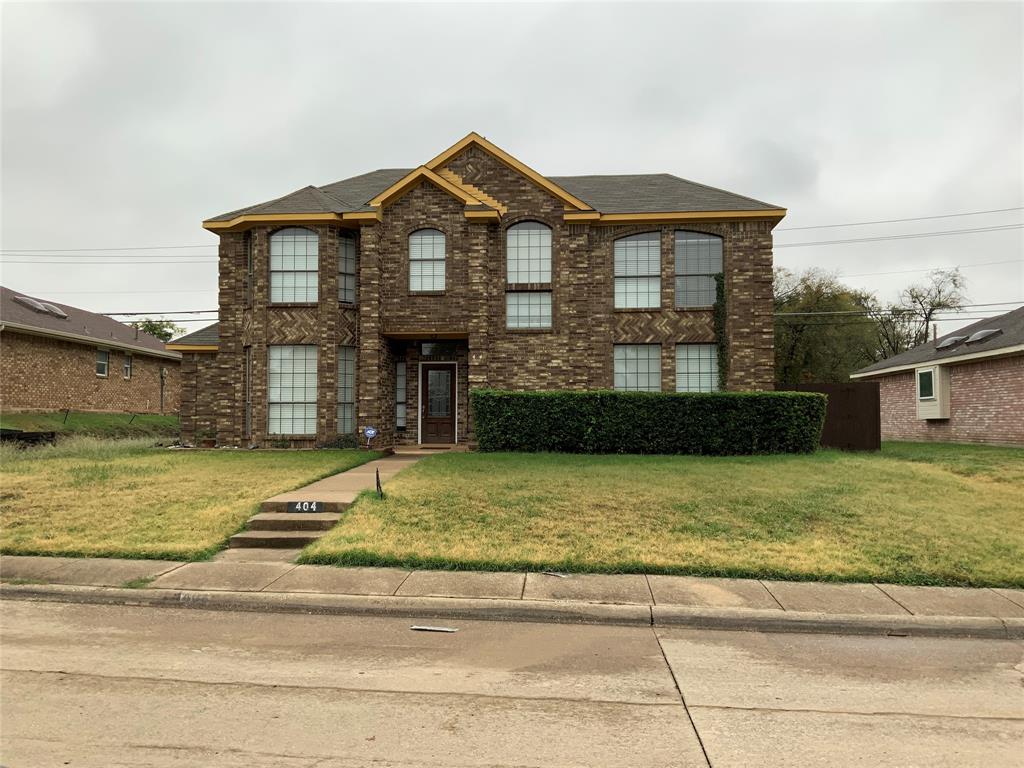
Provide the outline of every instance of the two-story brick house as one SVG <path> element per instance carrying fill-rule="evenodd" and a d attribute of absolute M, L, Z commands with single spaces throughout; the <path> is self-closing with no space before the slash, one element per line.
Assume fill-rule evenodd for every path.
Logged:
<path fill-rule="evenodd" d="M 219 321 L 215 344 L 204 344 L 205 386 L 196 388 L 196 407 L 208 415 L 219 444 L 311 446 L 373 426 L 380 431 L 374 444 L 472 442 L 471 388 L 560 389 L 712 390 L 719 387 L 719 345 L 726 345 L 724 386 L 734 391 L 773 387 L 772 230 L 786 213 L 779 207 L 668 175 L 544 177 L 474 132 L 417 169 L 383 169 L 321 187 L 307 187 L 280 198 L 209 219 L 202 226 L 219 235 Z M 717 274 L 724 278 L 725 311 L 716 334 L 715 307 Z"/>

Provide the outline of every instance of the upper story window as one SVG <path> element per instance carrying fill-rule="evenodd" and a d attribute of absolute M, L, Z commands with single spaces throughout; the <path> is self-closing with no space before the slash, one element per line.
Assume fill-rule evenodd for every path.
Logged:
<path fill-rule="evenodd" d="M 708 234 L 678 230 L 675 234 L 675 306 L 680 308 L 709 307 L 715 305 L 717 296 L 715 276 L 723 271 L 722 238 Z"/>
<path fill-rule="evenodd" d="M 660 233 L 655 232 L 635 235 L 616 240 L 614 245 L 615 309 L 648 308 L 659 308 L 661 304 L 661 278 Z"/>
<path fill-rule="evenodd" d="M 315 303 L 318 299 L 318 235 L 313 231 L 302 228 L 288 228 L 275 232 L 270 239 L 270 303 Z"/>
<path fill-rule="evenodd" d="M 251 307 L 253 303 L 254 283 L 254 234 L 251 232 L 245 234 L 246 263 L 245 286 L 245 306 Z"/>
<path fill-rule="evenodd" d="M 507 282 L 511 284 L 534 283 L 551 283 L 551 267 L 552 233 L 550 228 L 538 222 L 524 222 L 510 227 L 507 231 Z"/>
<path fill-rule="evenodd" d="M 419 292 L 439 292 L 445 290 L 445 235 L 436 229 L 424 229 L 412 233 L 409 238 L 410 276 L 410 291 Z"/>
<path fill-rule="evenodd" d="M 342 233 L 339 237 L 338 270 L 338 280 L 339 302 L 350 304 L 355 304 L 356 278 L 356 247 L 355 238 L 348 233 Z"/>

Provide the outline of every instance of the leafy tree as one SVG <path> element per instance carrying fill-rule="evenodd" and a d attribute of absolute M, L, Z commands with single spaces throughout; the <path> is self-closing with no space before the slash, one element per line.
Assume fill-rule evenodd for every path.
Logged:
<path fill-rule="evenodd" d="M 868 293 L 852 289 L 840 283 L 834 274 L 818 269 L 811 269 L 798 274 L 778 267 L 775 274 L 775 329 L 776 385 L 780 388 L 788 388 L 802 382 L 846 382 L 851 372 L 872 362 L 877 336 L 874 322 L 866 316 L 872 307 L 873 297 Z"/>
<path fill-rule="evenodd" d="M 966 282 L 959 269 L 947 270 L 933 270 L 922 282 L 909 286 L 902 291 L 897 302 L 884 308 L 876 301 L 872 301 L 871 316 L 876 323 L 877 335 L 875 359 L 886 359 L 928 341 L 930 326 L 938 312 L 961 310 L 967 301 L 965 290 Z"/>
<path fill-rule="evenodd" d="M 134 322 L 129 325 L 162 340 L 160 341 L 166 342 L 173 338 L 182 334 L 186 329 L 176 325 L 172 321 L 168 320 L 145 318 Z"/>

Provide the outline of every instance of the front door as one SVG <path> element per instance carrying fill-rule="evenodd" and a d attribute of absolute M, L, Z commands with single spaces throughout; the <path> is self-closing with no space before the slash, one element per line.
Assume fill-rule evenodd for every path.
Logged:
<path fill-rule="evenodd" d="M 453 443 L 455 439 L 455 365 L 424 364 L 422 368 L 421 395 L 421 443 Z"/>

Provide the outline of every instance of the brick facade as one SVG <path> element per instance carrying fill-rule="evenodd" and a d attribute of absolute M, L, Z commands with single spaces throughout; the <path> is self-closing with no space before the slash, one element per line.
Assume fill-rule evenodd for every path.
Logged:
<path fill-rule="evenodd" d="M 319 235 L 319 301 L 312 305 L 270 305 L 269 300 L 269 239 L 275 228 L 257 225 L 245 231 L 221 233 L 219 278 L 220 342 L 213 369 L 196 388 L 196 409 L 215 414 L 217 439 L 223 445 L 271 445 L 283 440 L 296 447 L 321 445 L 336 437 L 337 345 L 357 347 L 356 422 L 359 429 L 371 424 L 380 430 L 379 445 L 418 441 L 420 342 L 444 338 L 456 344 L 459 442 L 473 440 L 468 394 L 471 387 L 487 386 L 512 389 L 605 389 L 613 386 L 613 344 L 654 343 L 662 345 L 662 389 L 675 390 L 675 345 L 683 342 L 716 343 L 712 310 L 674 309 L 674 231 L 684 229 L 722 236 L 727 304 L 726 331 L 730 356 L 728 390 L 770 389 L 773 385 L 772 229 L 777 219 L 752 217 L 679 225 L 614 226 L 564 221 L 565 203 L 482 149 L 472 145 L 449 160 L 445 169 L 504 206 L 500 221 L 467 219 L 463 203 L 425 180 L 384 206 L 380 220 L 365 221 L 358 229 L 356 304 L 352 307 L 339 304 L 337 280 L 338 229 L 333 226 L 307 226 Z M 550 330 L 506 328 L 506 229 L 522 221 L 538 221 L 552 229 L 552 283 L 517 289 L 551 289 L 553 318 Z M 317 432 L 315 436 L 273 436 L 267 434 L 267 348 L 279 344 L 312 344 L 318 348 Z M 662 302 L 659 310 L 614 310 L 613 241 L 640 232 L 661 232 Z M 444 291 L 426 296 L 409 291 L 409 234 L 424 227 L 442 231 L 446 242 L 446 283 Z M 401 432 L 395 428 L 395 361 L 407 361 L 408 426 Z M 244 434 L 244 348 L 252 350 L 252 434 Z M 255 265 L 252 295 L 248 297 L 246 274 L 249 248 Z M 185 440 L 196 437 L 183 423 Z"/>
<path fill-rule="evenodd" d="M 180 411 L 182 433 L 187 434 L 190 441 L 216 438 L 217 420 L 215 401 L 207 394 L 216 390 L 218 379 L 217 354 L 209 352 L 183 352 L 181 364 Z"/>
<path fill-rule="evenodd" d="M 916 391 L 915 374 L 913 370 L 876 378 L 880 385 L 882 438 L 895 440 L 940 441 L 1024 445 L 1024 367 L 1024 356 L 1018 356 L 950 365 L 950 419 L 921 420 L 916 417 Z"/>
<path fill-rule="evenodd" d="M 0 335 L 0 411 L 47 411 L 69 409 L 77 411 L 150 413 L 175 413 L 179 411 L 180 382 L 179 361 L 155 357 L 136 352 L 132 353 L 132 371 L 130 380 L 123 377 L 123 368 L 126 351 L 109 348 L 109 369 L 106 378 L 96 375 L 96 353 L 98 347 L 39 335 L 21 333 L 5 329 Z M 160 370 L 165 369 L 162 404 Z"/>

